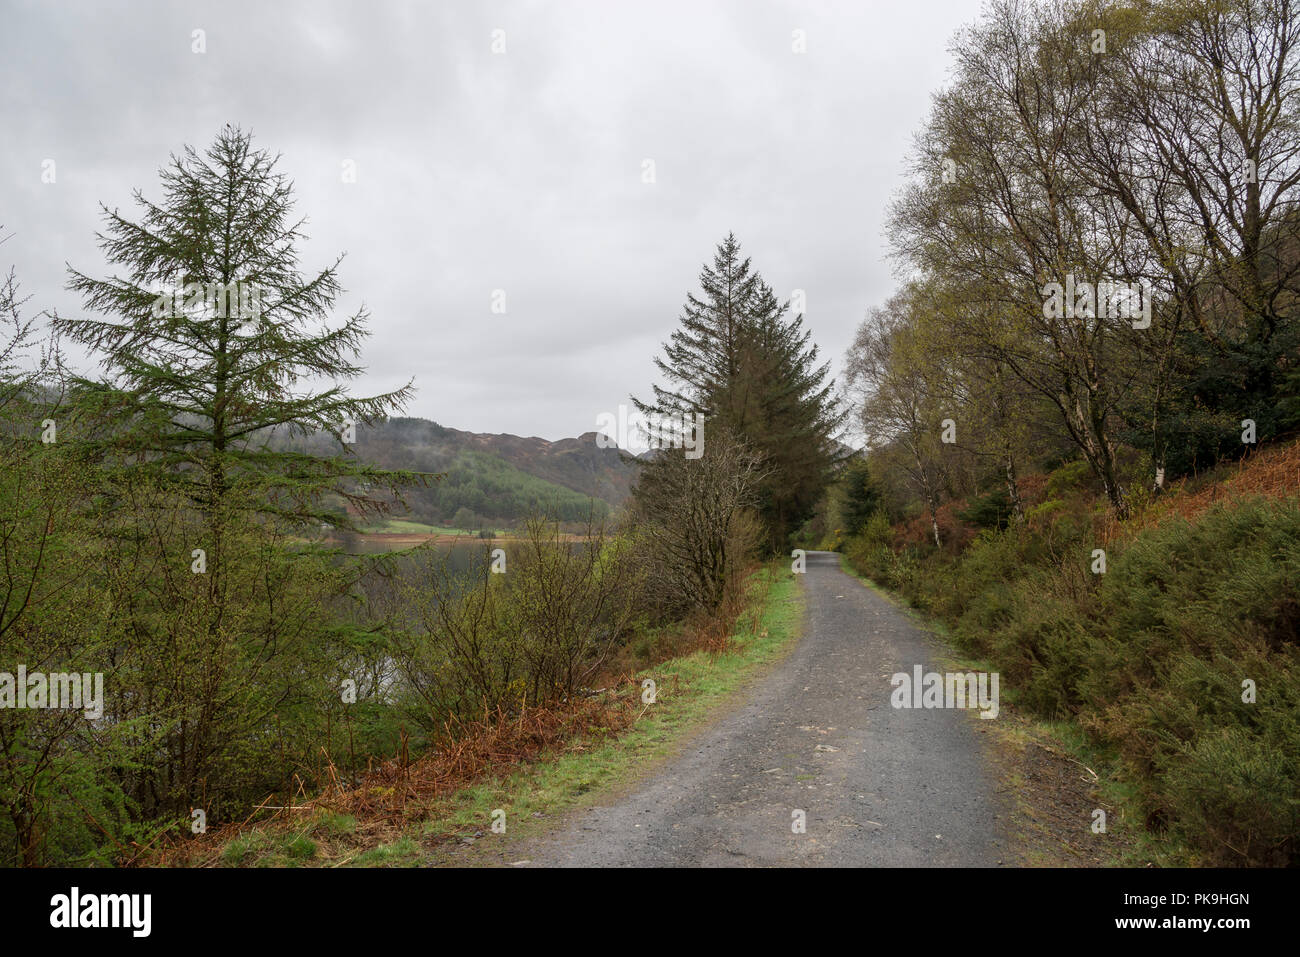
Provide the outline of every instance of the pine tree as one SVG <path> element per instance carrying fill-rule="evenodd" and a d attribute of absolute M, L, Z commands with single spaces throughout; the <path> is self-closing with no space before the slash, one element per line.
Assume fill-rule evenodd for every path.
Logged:
<path fill-rule="evenodd" d="M 745 356 L 734 391 L 743 396 L 745 404 L 753 409 L 738 428 L 771 471 L 759 490 L 759 513 L 768 529 L 773 549 L 783 548 L 789 536 L 812 516 L 832 477 L 832 469 L 846 454 L 833 437 L 845 418 L 834 397 L 828 363 L 817 365 L 818 348 L 810 342 L 811 332 L 803 326 L 803 315 L 789 316 L 789 303 L 780 303 L 769 286 L 761 281 L 749 325 Z"/>
<path fill-rule="evenodd" d="M 710 431 L 729 432 L 762 457 L 765 474 L 758 491 L 759 511 L 773 549 L 783 548 L 790 534 L 812 515 L 840 455 L 833 435 L 844 417 L 833 397 L 828 364 L 817 365 L 818 352 L 800 315 L 789 317 L 789 303 L 781 303 L 741 251 L 733 233 L 717 247 L 712 266 L 705 265 L 700 277 L 702 295 L 689 294 L 681 321 L 656 364 L 671 387 L 655 386 L 653 402 L 633 400 L 641 414 L 671 422 L 675 416 L 698 413 L 705 417 L 705 442 Z"/>
<path fill-rule="evenodd" d="M 86 308 L 101 317 L 56 318 L 56 328 L 99 354 L 108 381 L 79 381 L 82 393 L 118 409 L 121 427 L 112 434 L 113 461 L 121 467 L 142 467 L 168 480 L 214 523 L 229 508 L 306 523 L 349 523 L 321 505 L 326 494 L 342 495 L 361 514 L 384 507 L 366 491 L 378 484 L 401 485 L 414 477 L 367 468 L 347 458 L 314 456 L 270 447 L 271 433 L 329 431 L 346 443 L 355 428 L 402 407 L 412 392 L 411 385 L 371 398 L 353 398 L 342 383 L 363 371 L 356 363 L 368 319 L 364 307 L 334 327 L 328 317 L 341 290 L 337 271 L 342 255 L 320 272 L 303 274 L 297 252 L 303 220 L 292 220 L 292 183 L 275 169 L 278 157 L 252 147 L 250 134 L 227 125 L 202 156 L 189 146 L 160 171 L 164 200 L 157 204 L 134 192 L 143 214 L 138 223 L 102 206 L 108 229 L 99 235 L 101 249 L 124 274 L 98 280 L 70 268 L 69 288 L 82 294 Z"/>
<path fill-rule="evenodd" d="M 840 506 L 838 518 L 843 524 L 843 531 L 850 536 L 859 533 L 881 507 L 880 494 L 874 482 L 866 456 L 860 455 L 847 461 L 839 474 Z"/>
<path fill-rule="evenodd" d="M 751 272 L 749 259 L 740 257 L 740 246 L 732 233 L 718 247 L 711 267 L 706 264 L 700 273 L 701 297 L 689 292 L 679 326 L 654 362 L 672 387 L 653 386 L 654 402 L 645 403 L 633 397 L 634 404 L 644 415 L 668 418 L 699 413 L 709 418 L 719 417 L 734 426 L 744 413 L 731 405 L 738 398 L 731 387 L 738 377 L 748 317 L 762 278 Z"/>

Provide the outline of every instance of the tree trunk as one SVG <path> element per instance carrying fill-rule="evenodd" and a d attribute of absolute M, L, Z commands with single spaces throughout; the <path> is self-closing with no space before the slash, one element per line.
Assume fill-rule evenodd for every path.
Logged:
<path fill-rule="evenodd" d="M 1023 524 L 1025 520 L 1023 504 L 1019 491 L 1014 457 L 1008 448 L 1005 459 L 1004 467 L 1009 500 L 1012 507 L 1014 521 L 1018 524 Z"/>

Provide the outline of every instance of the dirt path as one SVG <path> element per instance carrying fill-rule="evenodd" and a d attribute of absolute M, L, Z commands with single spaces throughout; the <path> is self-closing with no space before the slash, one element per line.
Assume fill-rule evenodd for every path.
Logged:
<path fill-rule="evenodd" d="M 916 628 L 901 611 L 840 569 L 838 555 L 809 552 L 805 583 L 807 607 L 803 638 L 787 659 L 749 692 L 749 701 L 700 734 L 676 757 L 615 803 L 582 811 L 557 831 L 539 840 L 529 855 L 531 866 L 993 866 L 1006 856 L 998 805 L 973 715 L 955 710 L 894 709 L 890 703 L 890 674 L 932 666 L 933 638 Z M 804 834 L 791 829 L 801 810 L 806 819 Z"/>

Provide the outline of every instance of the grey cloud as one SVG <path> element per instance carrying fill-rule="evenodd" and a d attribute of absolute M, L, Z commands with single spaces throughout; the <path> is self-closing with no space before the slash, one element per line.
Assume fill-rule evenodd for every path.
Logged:
<path fill-rule="evenodd" d="M 127 210 L 134 187 L 157 196 L 157 168 L 186 143 L 202 147 L 226 121 L 254 130 L 259 145 L 281 153 L 308 222 L 304 264 L 320 266 L 345 250 L 343 310 L 365 303 L 373 316 L 360 391 L 389 388 L 413 376 L 420 391 L 410 411 L 458 428 L 558 437 L 590 430 L 598 414 L 650 389 L 653 353 L 675 326 L 684 297 L 717 241 L 731 229 L 778 292 L 807 289 L 812 335 L 836 367 L 867 307 L 884 299 L 892 284 L 880 229 L 884 207 L 901 180 L 903 155 L 945 70 L 947 37 L 978 13 L 978 0 L 936 0 L 913 4 L 565 3 L 9 3 L 0 30 L 4 85 L 0 220 L 15 237 L 1 249 L 0 266 L 12 261 L 37 307 L 76 313 L 81 306 L 63 290 L 65 260 L 91 273 L 106 271 L 94 242 L 99 202 Z M 508 314 L 491 315 L 489 295 L 506 289 Z M 40 183 L 41 161 L 58 162 L 58 184 Z M 340 184 L 340 163 L 357 162 L 358 183 Z M 642 159 L 656 161 L 657 184 L 640 183 Z M 808 54 L 791 53 L 793 29 L 806 30 Z M 504 57 L 489 49 L 494 28 L 507 31 Z M 190 52 L 194 29 L 206 30 L 207 53 Z"/>

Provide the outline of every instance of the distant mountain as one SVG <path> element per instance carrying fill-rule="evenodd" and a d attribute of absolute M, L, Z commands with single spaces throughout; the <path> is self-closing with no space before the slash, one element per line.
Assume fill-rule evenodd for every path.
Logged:
<path fill-rule="evenodd" d="M 402 417 L 358 429 L 354 449 L 359 458 L 383 468 L 445 473 L 443 480 L 426 489 L 412 489 L 406 496 L 414 519 L 436 525 L 462 526 L 470 516 L 478 523 L 512 524 L 534 512 L 546 510 L 566 522 L 580 522 L 593 512 L 601 518 L 628 500 L 636 469 L 617 448 L 598 448 L 595 432 L 555 441 L 507 434 L 480 434 L 449 428 L 429 420 Z M 296 441 L 307 450 L 325 452 L 330 445 L 328 437 Z"/>
<path fill-rule="evenodd" d="M 617 507 L 629 498 L 636 468 L 627 463 L 618 448 L 600 448 L 597 444 L 597 432 L 588 432 L 578 437 L 550 441 L 537 437 L 521 437 L 510 434 L 481 434 L 440 427 L 435 423 L 418 419 L 390 420 L 390 423 L 418 423 L 430 429 L 438 429 L 448 444 L 496 455 L 523 472 L 586 495 L 601 499 Z"/>

